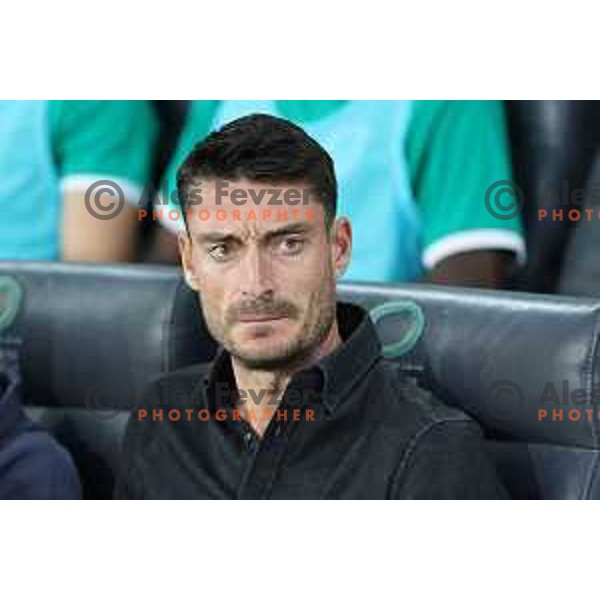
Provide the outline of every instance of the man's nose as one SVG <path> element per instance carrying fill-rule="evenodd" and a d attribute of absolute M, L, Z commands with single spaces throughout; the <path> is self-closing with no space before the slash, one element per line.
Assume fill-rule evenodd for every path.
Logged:
<path fill-rule="evenodd" d="M 241 269 L 239 274 L 240 288 L 243 295 L 257 297 L 273 292 L 273 284 L 271 264 L 268 256 L 258 248 L 250 247 L 245 254 L 244 259 L 240 265 Z"/>

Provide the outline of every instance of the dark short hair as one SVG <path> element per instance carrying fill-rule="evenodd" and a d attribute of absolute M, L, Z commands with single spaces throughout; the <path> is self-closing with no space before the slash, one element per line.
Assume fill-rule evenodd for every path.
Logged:
<path fill-rule="evenodd" d="M 326 223 L 328 227 L 334 220 L 337 206 L 337 186 L 333 161 L 327 151 L 301 128 L 287 120 L 264 114 L 252 114 L 227 123 L 220 129 L 211 133 L 194 147 L 177 172 L 177 190 L 182 211 L 185 217 L 189 189 L 203 179 L 237 180 L 243 178 L 257 182 L 263 181 L 275 184 L 305 182 L 314 189 L 317 198 L 323 203 Z"/>

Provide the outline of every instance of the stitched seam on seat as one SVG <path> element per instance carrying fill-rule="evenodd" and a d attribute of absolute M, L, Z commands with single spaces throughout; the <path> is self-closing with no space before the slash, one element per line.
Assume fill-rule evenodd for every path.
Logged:
<path fill-rule="evenodd" d="M 179 277 L 170 295 L 169 312 L 168 318 L 163 321 L 163 339 L 167 339 L 163 350 L 162 363 L 165 371 L 168 372 L 172 369 L 171 360 L 173 354 L 175 343 L 173 332 L 175 319 L 176 299 L 182 282 Z"/>
<path fill-rule="evenodd" d="M 595 325 L 592 334 L 591 347 L 590 351 L 588 373 L 583 373 L 586 380 L 586 387 L 590 393 L 593 388 L 594 382 L 594 366 L 598 357 L 598 351 L 599 347 L 598 338 L 600 334 L 600 315 L 597 308 L 595 311 Z M 590 468 L 589 478 L 585 485 L 584 498 L 589 498 L 591 493 L 595 473 L 598 469 L 599 465 L 599 457 L 597 453 L 596 456 Z M 593 418 L 590 423 L 594 444 L 594 448 L 598 450 L 598 439 L 596 422 Z"/>

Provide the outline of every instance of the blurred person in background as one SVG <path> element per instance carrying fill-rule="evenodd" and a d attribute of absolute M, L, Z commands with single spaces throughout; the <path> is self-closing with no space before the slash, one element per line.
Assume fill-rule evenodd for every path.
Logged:
<path fill-rule="evenodd" d="M 147 101 L 120 101 L 0 101 L 0 206 L 2 213 L 0 224 L 0 260 L 130 261 L 134 259 L 137 251 L 138 203 L 149 177 L 157 128 L 152 108 Z M 122 190 L 123 208 L 111 218 L 101 219 L 94 216 L 86 206 L 85 197 L 89 189 L 91 204 L 100 215 L 110 215 L 110 208 L 116 206 Z M 108 181 L 109 185 L 93 185 L 102 180 Z M 113 192 L 103 192 L 109 186 Z"/>
<path fill-rule="evenodd" d="M 80 499 L 81 489 L 76 469 L 70 456 L 48 433 L 32 423 L 24 414 L 18 393 L 19 387 L 18 379 L 12 376 L 3 363 L 2 348 L 0 345 L 0 499 Z"/>
<path fill-rule="evenodd" d="M 285 118 L 299 125 L 327 149 L 337 165 L 340 194 L 340 212 L 350 217 L 355 225 L 354 259 L 345 276 L 347 280 L 391 283 L 422 280 L 434 283 L 502 288 L 511 275 L 516 258 L 523 259 L 525 247 L 519 219 L 499 220 L 487 211 L 484 200 L 486 191 L 495 181 L 512 179 L 502 103 L 487 101 L 324 101 L 281 101 L 195 101 L 191 104 L 179 145 L 162 186 L 157 212 L 179 207 L 172 196 L 176 189 L 176 171 L 194 145 L 211 131 L 238 117 L 252 113 L 263 113 Z M 163 218 L 161 224 L 174 235 L 163 235 L 163 256 L 177 257 L 175 233 L 183 227 L 183 220 Z"/>

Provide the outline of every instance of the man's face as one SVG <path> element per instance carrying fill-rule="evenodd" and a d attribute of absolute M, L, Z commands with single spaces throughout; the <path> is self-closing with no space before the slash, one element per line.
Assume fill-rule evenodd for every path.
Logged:
<path fill-rule="evenodd" d="M 306 185 L 276 185 L 239 180 L 229 183 L 227 196 L 217 190 L 215 184 L 202 184 L 202 205 L 190 207 L 188 222 L 189 236 L 183 231 L 179 239 L 182 262 L 191 286 L 199 293 L 205 321 L 212 335 L 230 354 L 254 369 L 284 368 L 311 354 L 327 336 L 335 320 L 335 277 L 345 269 L 350 257 L 351 233 L 348 221 L 340 218 L 327 232 L 323 204 L 311 194 L 307 204 L 271 206 L 268 202 L 272 195 L 264 190 L 281 189 L 279 199 L 293 197 L 292 189 L 303 193 Z M 232 189 L 244 190 L 247 200 L 243 204 L 231 202 Z M 258 198 L 264 193 L 262 202 L 257 206 L 251 197 Z"/>

